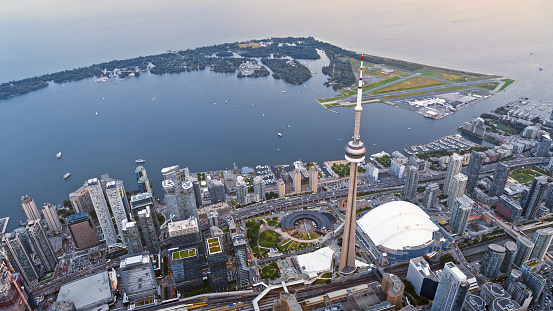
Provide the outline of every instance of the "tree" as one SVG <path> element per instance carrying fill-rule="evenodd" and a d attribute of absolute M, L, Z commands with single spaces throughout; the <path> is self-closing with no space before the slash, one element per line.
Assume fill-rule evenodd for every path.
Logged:
<path fill-rule="evenodd" d="M 72 206 L 71 201 L 67 200 L 64 200 L 63 202 L 63 206 L 65 207 L 72 208 Z"/>

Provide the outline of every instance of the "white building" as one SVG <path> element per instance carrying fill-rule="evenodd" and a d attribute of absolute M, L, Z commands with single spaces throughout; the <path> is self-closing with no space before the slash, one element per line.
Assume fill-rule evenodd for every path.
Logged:
<path fill-rule="evenodd" d="M 61 224 L 58 217 L 56 208 L 52 205 L 49 203 L 44 203 L 43 205 L 42 212 L 47 223 L 48 227 L 51 231 L 57 232 L 61 232 L 62 228 Z"/>
<path fill-rule="evenodd" d="M 21 197 L 21 203 L 24 210 L 26 214 L 28 220 L 40 220 L 41 218 L 35 203 L 33 199 L 30 196 L 26 195 Z"/>
<path fill-rule="evenodd" d="M 369 180 L 370 183 L 376 183 L 378 182 L 379 170 L 373 163 L 367 163 L 366 168 L 366 175 Z"/>
<path fill-rule="evenodd" d="M 319 173 L 315 165 L 314 164 L 310 167 L 309 172 L 309 186 L 312 192 L 315 193 L 317 192 L 318 184 Z"/>
<path fill-rule="evenodd" d="M 296 194 L 300 194 L 301 192 L 301 180 L 302 176 L 299 170 L 297 169 L 294 170 L 294 171 L 290 173 L 290 174 L 292 178 L 294 191 Z"/>
<path fill-rule="evenodd" d="M 256 200 L 261 201 L 265 200 L 265 183 L 262 177 L 258 176 L 255 176 L 253 180 L 253 185 L 254 195 L 256 198 Z"/>
<path fill-rule="evenodd" d="M 244 205 L 248 203 L 247 201 L 248 189 L 243 177 L 242 176 L 238 176 L 236 182 L 236 186 L 237 194 L 236 192 L 237 198 L 237 203 L 241 205 Z"/>
<path fill-rule="evenodd" d="M 105 240 L 107 245 L 112 245 L 117 243 L 117 237 L 111 218 L 106 201 L 101 188 L 101 185 L 97 178 L 93 178 L 88 180 L 87 185 L 91 200 L 95 210 Z"/>
<path fill-rule="evenodd" d="M 398 178 L 403 178 L 405 167 L 400 161 L 394 158 L 391 161 L 390 173 Z"/>
<path fill-rule="evenodd" d="M 106 184 L 106 193 L 111 209 L 118 231 L 120 237 L 124 228 L 122 223 L 124 219 L 128 221 L 130 220 L 127 214 L 124 206 L 123 199 L 125 199 L 126 194 L 123 192 L 122 183 L 121 181 L 111 181 Z"/>
<path fill-rule="evenodd" d="M 454 264 L 451 262 L 446 263 L 437 288 L 431 311 L 461 311 L 469 288 L 466 275 Z"/>
<path fill-rule="evenodd" d="M 450 185 L 454 176 L 460 173 L 462 166 L 463 157 L 455 153 L 450 157 L 445 179 L 443 187 L 443 191 L 445 195 L 449 195 L 451 190 Z"/>

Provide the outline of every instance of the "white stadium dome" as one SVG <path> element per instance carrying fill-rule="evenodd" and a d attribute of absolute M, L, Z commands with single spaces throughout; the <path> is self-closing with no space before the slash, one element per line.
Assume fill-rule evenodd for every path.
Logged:
<path fill-rule="evenodd" d="M 435 237 L 434 233 L 440 229 L 421 208 L 411 203 L 403 201 L 393 201 L 379 206 L 370 211 L 358 220 L 357 224 L 370 239 L 374 245 L 380 248 L 382 247 L 389 250 L 398 250 L 411 249 L 432 243 Z"/>

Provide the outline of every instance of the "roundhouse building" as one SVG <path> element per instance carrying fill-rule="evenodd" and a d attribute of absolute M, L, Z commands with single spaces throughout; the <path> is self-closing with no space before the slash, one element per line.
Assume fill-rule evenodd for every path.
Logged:
<path fill-rule="evenodd" d="M 370 211 L 357 221 L 358 226 L 362 232 L 361 236 L 365 243 L 368 245 L 372 255 L 382 265 L 393 263 L 399 261 L 404 261 L 431 253 L 442 248 L 442 245 L 445 241 L 438 227 L 422 209 L 411 203 L 403 201 L 393 201 L 379 206 Z"/>

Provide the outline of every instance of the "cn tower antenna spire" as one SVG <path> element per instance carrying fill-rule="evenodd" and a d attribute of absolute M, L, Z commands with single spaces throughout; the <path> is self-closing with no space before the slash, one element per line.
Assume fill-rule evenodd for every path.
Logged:
<path fill-rule="evenodd" d="M 362 80 L 363 70 L 363 56 L 362 54 L 359 75 L 357 102 L 355 109 L 355 121 L 354 134 L 352 139 L 347 145 L 345 149 L 345 158 L 350 164 L 350 172 L 348 196 L 346 211 L 346 217 L 344 220 L 344 226 L 342 246 L 342 250 L 340 260 L 339 271 L 343 273 L 350 273 L 356 270 L 355 259 L 355 238 L 356 216 L 357 180 L 359 163 L 364 161 L 366 150 L 364 144 L 360 140 L 360 125 L 362 106 L 362 88 L 363 84 Z"/>

